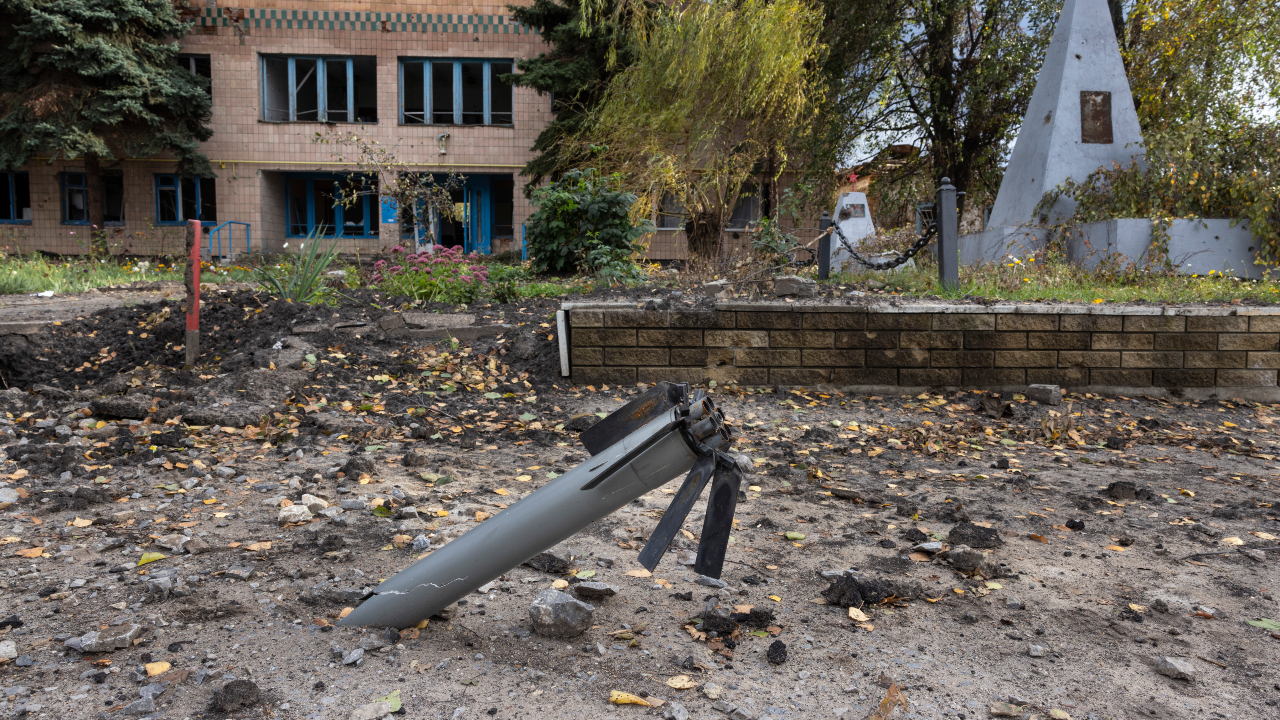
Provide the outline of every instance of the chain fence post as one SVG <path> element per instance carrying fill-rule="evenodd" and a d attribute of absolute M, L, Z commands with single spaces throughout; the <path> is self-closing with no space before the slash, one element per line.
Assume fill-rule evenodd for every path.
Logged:
<path fill-rule="evenodd" d="M 958 232 L 957 191 L 948 178 L 943 177 L 938 194 L 938 202 L 934 220 L 937 224 L 939 281 L 944 290 L 954 291 L 959 289 L 958 266 Z"/>
<path fill-rule="evenodd" d="M 832 225 L 832 220 L 830 214 L 824 210 L 819 223 L 819 231 L 825 234 L 820 237 L 818 243 L 817 256 L 818 278 L 824 281 L 829 279 L 832 244 L 832 234 L 828 232 Z"/>

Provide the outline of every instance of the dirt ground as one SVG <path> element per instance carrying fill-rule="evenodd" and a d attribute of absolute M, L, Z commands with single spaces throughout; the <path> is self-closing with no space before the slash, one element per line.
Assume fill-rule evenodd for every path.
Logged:
<path fill-rule="evenodd" d="M 471 308 L 479 323 L 510 324 L 511 331 L 477 342 L 422 344 L 383 337 L 378 327 L 395 300 L 370 295 L 341 308 L 294 306 L 247 293 L 224 293 L 206 304 L 205 363 L 180 372 L 181 325 L 176 303 L 109 308 L 0 349 L 0 453 L 0 714 L 7 717 L 352 718 L 394 691 L 410 718 L 865 718 L 897 687 L 903 701 L 893 718 L 984 718 L 996 713 L 1078 718 L 1280 717 L 1275 593 L 1278 523 L 1275 407 L 1235 401 L 1193 403 L 1137 398 L 1067 396 L 1059 407 L 965 393 L 872 397 L 789 388 L 709 388 L 752 462 L 721 588 L 699 583 L 690 565 L 705 506 L 701 503 L 654 574 L 644 577 L 636 557 L 681 478 L 602 519 L 550 552 L 563 561 L 555 574 L 521 565 L 421 628 L 386 631 L 332 626 L 379 583 L 587 458 L 577 433 L 641 389 L 571 386 L 556 374 L 553 301 Z M 584 580 L 608 583 L 618 594 L 594 601 L 593 628 L 574 638 L 547 638 L 531 631 L 529 603 L 554 583 L 569 593 Z M 314 517 L 282 525 L 282 510 L 309 503 Z M 630 692 L 657 707 L 610 704 L 611 691 Z"/>

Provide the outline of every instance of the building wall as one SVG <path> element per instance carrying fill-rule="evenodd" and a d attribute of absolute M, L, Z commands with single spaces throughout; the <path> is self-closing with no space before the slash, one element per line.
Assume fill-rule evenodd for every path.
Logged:
<path fill-rule="evenodd" d="M 521 168 L 534 155 L 529 150 L 541 129 L 552 119 L 550 99 L 521 88 L 514 88 L 514 127 L 478 126 L 399 125 L 399 57 L 511 59 L 531 58 L 546 49 L 540 35 L 511 21 L 502 3 L 489 7 L 409 4 L 355 0 L 339 6 L 307 0 L 261 0 L 252 8 L 199 8 L 194 30 L 182 40 L 183 53 L 211 56 L 214 137 L 202 147 L 217 174 L 218 222 L 232 220 L 251 223 L 255 250 L 279 251 L 285 244 L 284 174 L 288 172 L 337 172 L 355 168 L 337 159 L 338 150 L 312 141 L 327 125 L 317 122 L 274 123 L 262 121 L 260 54 L 376 56 L 377 124 L 336 123 L 337 130 L 367 133 L 414 170 L 467 173 L 502 173 L 516 176 L 514 223 L 517 232 L 532 208 L 519 190 Z M 110 241 L 129 253 L 177 252 L 182 228 L 156 227 L 154 173 L 172 171 L 175 163 L 151 157 L 103 165 L 123 168 L 125 187 L 125 224 L 106 230 Z M 75 160 L 63 163 L 31 162 L 32 222 L 28 225 L 0 225 L 0 238 L 21 243 L 22 251 L 84 252 L 87 227 L 62 225 L 59 172 L 84 165 Z M 395 225 L 383 225 L 379 239 L 342 239 L 339 251 L 377 252 L 399 244 L 399 232 Z M 447 154 L 437 151 L 436 135 L 448 131 Z"/>

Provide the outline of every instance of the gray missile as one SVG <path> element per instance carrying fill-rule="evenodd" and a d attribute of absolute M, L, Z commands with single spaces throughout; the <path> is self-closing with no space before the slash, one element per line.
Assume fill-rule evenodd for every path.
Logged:
<path fill-rule="evenodd" d="M 373 594 L 338 624 L 408 628 L 435 614 L 466 595 L 646 493 L 689 471 L 699 459 L 729 445 L 732 438 L 709 399 L 697 398 L 657 412 L 648 422 L 561 476 L 379 585 Z M 687 399 L 687 386 L 679 386 Z"/>

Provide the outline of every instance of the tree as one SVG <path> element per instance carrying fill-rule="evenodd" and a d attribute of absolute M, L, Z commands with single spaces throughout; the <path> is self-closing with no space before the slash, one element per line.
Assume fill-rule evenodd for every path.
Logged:
<path fill-rule="evenodd" d="M 334 161 L 353 164 L 357 169 L 335 194 L 335 202 L 349 208 L 366 195 L 379 200 L 390 199 L 399 210 L 402 225 L 412 228 L 415 245 L 424 245 L 429 253 L 437 243 L 436 228 L 438 220 L 458 220 L 463 217 L 452 199 L 452 192 L 461 189 L 467 178 L 450 171 L 443 182 L 438 182 L 434 174 L 411 171 L 395 152 L 361 132 L 339 130 L 333 126 L 322 133 L 318 131 L 312 138 L 313 143 L 332 146 Z"/>
<path fill-rule="evenodd" d="M 897 157 L 891 167 L 881 167 L 878 188 L 885 200 L 916 203 L 922 175 L 931 179 L 929 194 L 944 175 L 969 196 L 995 193 L 1002 175 L 1001 163 L 1026 110 L 1060 5 L 1060 0 L 899 0 L 875 9 L 869 7 L 859 20 L 828 25 L 827 44 L 844 52 L 832 53 L 824 69 L 825 82 L 832 88 L 819 116 L 819 124 L 831 127 L 842 157 L 849 158 L 898 142 L 920 143 L 922 151 L 903 162 Z M 828 16 L 853 17 L 862 4 L 852 0 L 827 0 Z"/>
<path fill-rule="evenodd" d="M 613 76 L 633 62 L 626 36 L 628 14 L 610 15 L 598 24 L 587 27 L 582 13 L 581 0 L 537 0 L 530 6 L 507 6 L 516 22 L 539 29 L 542 39 L 553 47 L 533 58 L 518 60 L 516 66 L 521 73 L 505 76 L 501 79 L 552 97 L 555 119 L 542 130 L 531 149 L 540 154 L 527 163 L 521 174 L 530 179 L 523 188 L 527 197 L 545 179 L 557 180 L 569 169 L 587 164 L 591 157 L 572 141 L 583 130 L 586 117 L 598 104 Z"/>
<path fill-rule="evenodd" d="M 822 14 L 803 0 L 711 0 L 680 6 L 651 9 L 648 32 L 631 36 L 634 63 L 618 72 L 578 142 L 582 151 L 593 153 L 595 162 L 607 172 L 622 173 L 638 195 L 657 198 L 668 192 L 682 205 L 690 221 L 686 226 L 690 253 L 706 257 L 718 253 L 723 229 L 748 179 L 763 172 L 775 179 L 787 166 L 790 149 L 798 144 L 807 129 L 818 86 L 813 68 L 822 50 L 817 36 Z"/>
<path fill-rule="evenodd" d="M 88 214 L 90 222 L 100 227 L 104 218 L 101 161 L 129 157 L 146 157 L 168 152 L 176 157 L 179 172 L 186 176 L 214 176 L 197 143 L 211 138 L 209 82 L 177 64 L 178 41 L 190 28 L 170 0 L 0 0 L 0 169 L 13 169 L 38 156 L 60 159 L 83 158 L 88 182 Z"/>

